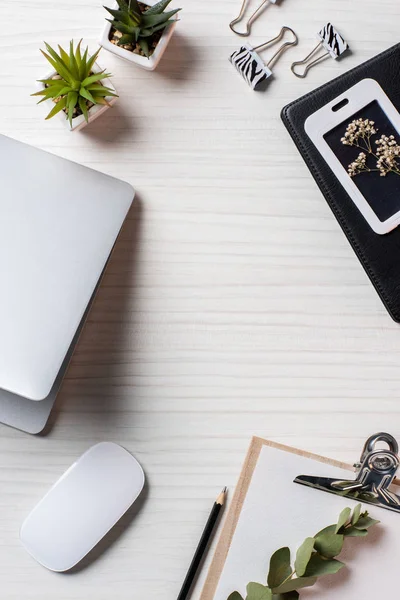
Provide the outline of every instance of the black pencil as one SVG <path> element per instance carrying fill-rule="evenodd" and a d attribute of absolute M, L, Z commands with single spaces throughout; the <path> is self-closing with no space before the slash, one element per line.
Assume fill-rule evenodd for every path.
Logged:
<path fill-rule="evenodd" d="M 183 584 L 177 600 L 186 600 L 189 594 L 196 577 L 198 571 L 206 552 L 211 539 L 221 510 L 224 504 L 227 492 L 227 488 L 225 487 L 217 498 L 214 504 L 204 530 L 193 558 Z"/>

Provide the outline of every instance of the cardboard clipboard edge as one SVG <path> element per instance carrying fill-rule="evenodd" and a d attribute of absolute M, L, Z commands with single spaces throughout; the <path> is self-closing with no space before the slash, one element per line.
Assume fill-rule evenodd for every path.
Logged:
<path fill-rule="evenodd" d="M 354 470 L 352 466 L 348 464 L 278 443 L 255 436 L 251 441 L 241 472 L 217 545 L 200 598 L 200 600 L 213 600 L 219 580 L 221 574 L 225 563 L 242 508 L 261 450 L 263 446 L 269 446 L 290 453 L 295 454 L 350 471 Z"/>

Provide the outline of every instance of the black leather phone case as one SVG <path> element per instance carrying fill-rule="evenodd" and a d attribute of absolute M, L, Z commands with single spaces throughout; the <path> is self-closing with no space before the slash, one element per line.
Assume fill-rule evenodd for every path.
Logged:
<path fill-rule="evenodd" d="M 310 115 L 361 80 L 367 78 L 376 79 L 400 113 L 400 43 L 386 51 L 297 100 L 284 107 L 281 114 L 282 119 L 304 160 L 347 238 L 392 318 L 400 323 L 400 227 L 385 235 L 376 234 L 371 228 L 309 138 L 304 129 L 304 123 Z"/>

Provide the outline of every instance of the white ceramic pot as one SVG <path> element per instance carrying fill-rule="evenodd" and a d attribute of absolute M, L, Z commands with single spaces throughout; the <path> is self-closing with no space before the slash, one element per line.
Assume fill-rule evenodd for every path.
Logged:
<path fill-rule="evenodd" d="M 176 21 L 165 28 L 159 41 L 152 55 L 148 58 L 142 56 L 111 43 L 109 39 L 112 24 L 107 21 L 102 34 L 99 44 L 105 49 L 126 60 L 135 64 L 144 69 L 153 71 L 157 66 L 170 40 L 176 25 L 177 15 L 176 13 L 172 18 Z M 145 3 L 150 6 L 154 5 L 159 0 L 145 0 Z M 116 3 L 112 5 L 108 5 L 112 8 L 119 8 Z"/>
<path fill-rule="evenodd" d="M 63 110 L 56 114 L 54 118 L 58 117 L 70 131 L 76 131 L 81 129 L 96 119 L 107 110 L 111 107 L 107 105 L 96 104 L 88 110 L 88 122 L 86 122 L 83 114 L 72 119 L 72 127 L 69 121 L 66 117 L 66 114 Z M 116 91 L 110 79 L 106 78 L 101 81 L 103 85 L 111 89 L 115 94 Z M 42 103 L 48 108 L 48 113 L 54 107 L 54 103 L 51 98 Z M 98 63 L 94 63 L 92 71 L 96 73 L 103 71 L 103 70 Z M 118 97 L 108 96 L 106 98 L 110 105 L 113 105 L 116 101 Z M 56 71 L 48 72 L 43 79 L 49 79 L 56 75 Z M 38 91 L 44 89 L 45 85 L 41 82 L 37 82 Z"/>

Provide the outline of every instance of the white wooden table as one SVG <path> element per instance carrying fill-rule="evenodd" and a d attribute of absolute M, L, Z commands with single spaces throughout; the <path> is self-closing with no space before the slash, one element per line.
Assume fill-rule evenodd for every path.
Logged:
<path fill-rule="evenodd" d="M 282 0 L 281 6 L 270 6 L 254 27 L 254 45 L 275 36 L 283 24 L 294 27 L 301 39 L 299 47 L 288 52 L 276 65 L 275 78 L 266 94 L 251 93 L 226 59 L 241 42 L 227 27 L 239 10 L 239 0 L 173 0 L 184 9 L 171 44 L 156 73 L 147 73 L 103 51 L 100 62 L 112 72 L 121 99 L 112 111 L 81 133 L 68 133 L 57 120 L 44 122 L 45 111 L 29 95 L 47 67 L 39 51 L 43 39 L 54 45 L 82 37 L 94 49 L 106 14 L 98 0 L 15 0 L 0 3 L 1 132 L 131 182 L 137 190 L 137 201 L 125 227 L 61 391 L 49 434 L 36 438 L 5 427 L 0 427 L 0 595 L 8 600 L 110 600 L 175 599 L 213 499 L 223 485 L 234 487 L 252 433 L 348 461 L 356 459 L 366 436 L 378 430 L 387 430 L 399 438 L 400 330 L 388 316 L 281 123 L 278 115 L 283 105 L 398 41 L 400 3 L 394 0 Z M 20 522 L 53 482 L 88 446 L 101 440 L 113 440 L 126 446 L 142 463 L 149 483 L 135 517 L 122 525 L 85 568 L 68 576 L 50 573 L 29 557 L 18 541 Z M 315 45 L 315 32 L 330 19 L 352 46 L 353 53 L 339 63 L 327 60 L 301 81 L 289 72 L 290 61 L 303 58 Z"/>

